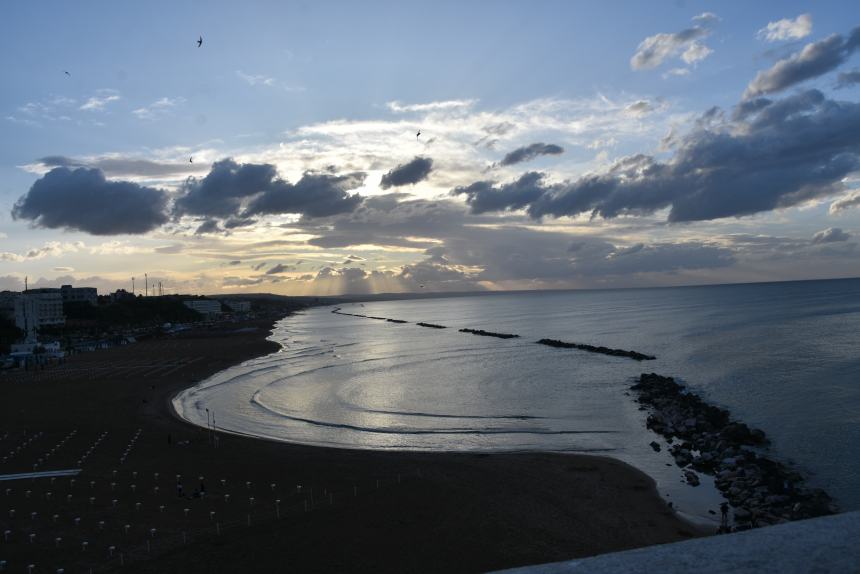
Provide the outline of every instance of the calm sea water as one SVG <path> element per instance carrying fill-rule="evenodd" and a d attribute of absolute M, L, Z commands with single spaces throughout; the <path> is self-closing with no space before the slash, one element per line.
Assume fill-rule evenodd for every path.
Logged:
<path fill-rule="evenodd" d="M 773 454 L 800 467 L 814 485 L 827 489 L 845 509 L 860 509 L 860 279 L 659 289 L 528 293 L 350 304 L 343 311 L 408 320 L 406 325 L 332 314 L 330 308 L 316 308 L 280 322 L 271 337 L 284 346 L 281 352 L 226 370 L 176 398 L 176 410 L 191 422 L 206 425 L 206 407 L 213 411 L 219 428 L 298 443 L 355 448 L 429 450 L 544 450 L 603 454 L 625 460 L 654 477 L 661 491 L 691 517 L 708 518 L 720 499 L 710 480 L 695 489 L 683 484 L 681 473 L 666 452 L 655 453 L 647 444 L 658 437 L 644 428 L 644 414 L 626 391 L 638 373 L 652 371 L 679 378 L 714 403 L 729 408 L 737 418 L 765 430 L 773 442 Z M 658 360 L 645 362 L 537 345 L 533 342 L 542 337 L 634 350 L 658 356 Z M 518 339 L 504 340 L 459 333 L 461 326 L 521 335 Z M 419 320 L 449 326 L 442 330 L 418 327 Z"/>

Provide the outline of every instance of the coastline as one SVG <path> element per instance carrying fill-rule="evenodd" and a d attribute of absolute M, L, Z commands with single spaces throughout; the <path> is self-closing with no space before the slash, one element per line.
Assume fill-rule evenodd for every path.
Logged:
<path fill-rule="evenodd" d="M 187 546 L 165 547 L 127 566 L 139 572 L 187 571 L 233 571 L 246 568 L 252 556 L 256 571 L 276 570 L 287 563 L 302 570 L 405 571 L 482 571 L 585 556 L 690 538 L 704 533 L 674 514 L 659 497 L 653 479 L 622 462 L 600 456 L 540 453 L 491 454 L 388 452 L 310 447 L 219 431 L 219 448 L 213 448 L 206 430 L 182 419 L 172 408 L 173 396 L 232 365 L 275 351 L 281 346 L 267 339 L 274 321 L 254 323 L 255 331 L 187 332 L 174 339 L 139 343 L 133 346 L 78 356 L 65 365 L 66 375 L 44 371 L 31 383 L 0 386 L 2 418 L 10 429 L 38 428 L 48 436 L 66 435 L 74 427 L 82 443 L 107 429 L 110 433 L 83 465 L 82 479 L 108 485 L 119 468 L 119 480 L 129 473 L 164 475 L 148 482 L 162 484 L 165 512 L 144 498 L 141 510 L 131 510 L 135 525 L 157 524 L 165 539 L 188 527 L 167 516 L 177 504 L 172 476 L 182 474 L 187 491 L 194 489 L 198 476 L 206 476 L 207 501 L 181 500 L 195 513 L 195 505 L 215 505 L 219 517 L 233 511 L 223 500 L 228 491 L 237 501 L 251 490 L 262 507 L 269 496 L 297 501 L 296 484 L 317 497 L 352 492 L 356 495 L 317 511 L 295 514 L 288 520 L 268 521 L 232 531 L 229 538 L 206 532 L 206 520 Z M 124 465 L 117 463 L 123 442 L 142 429 Z M 65 398 L 32 410 L 42 392 Z M 138 372 L 132 366 L 157 360 L 166 365 Z M 83 372 L 87 380 L 74 380 Z"/>

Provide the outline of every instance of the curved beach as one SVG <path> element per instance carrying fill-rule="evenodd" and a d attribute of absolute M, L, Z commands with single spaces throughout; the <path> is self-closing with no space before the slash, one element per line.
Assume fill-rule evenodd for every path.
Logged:
<path fill-rule="evenodd" d="M 2 383 L 0 416 L 13 437 L 37 429 L 43 433 L 30 449 L 76 430 L 77 434 L 51 458 L 50 468 L 67 468 L 105 429 L 109 432 L 85 460 L 78 485 L 93 483 L 94 502 L 90 506 L 85 495 L 63 502 L 63 516 L 79 513 L 88 529 L 46 521 L 45 528 L 71 542 L 85 535 L 90 544 L 126 548 L 126 568 L 143 572 L 182 571 L 186 572 L 240 571 L 252 554 L 258 571 L 274 571 L 288 564 L 300 570 L 405 571 L 481 571 L 589 555 L 682 539 L 699 534 L 661 501 L 650 478 L 622 462 L 597 456 L 531 453 L 499 454 L 387 452 L 302 446 L 220 433 L 216 449 L 206 430 L 175 417 L 169 404 L 173 395 L 235 364 L 277 351 L 278 346 L 266 339 L 273 324 L 264 322 L 219 330 L 186 332 L 170 340 L 158 340 L 72 357 L 64 366 L 31 374 L 27 381 Z M 63 547 L 40 550 L 42 564 L 59 563 Z M 38 504 L 14 491 L 8 502 L 22 508 Z M 206 498 L 192 497 L 201 476 L 205 478 Z M 60 488 L 38 480 L 32 491 Z M 273 512 L 275 500 L 281 500 L 283 515 L 279 521 Z M 143 550 L 152 527 L 159 535 L 150 540 L 151 553 Z M 39 515 L 50 516 L 52 502 L 45 501 Z M 183 480 L 183 498 L 176 497 L 175 481 Z M 123 523 L 131 526 L 127 539 L 120 536 Z M 20 459 L 21 468 L 29 467 L 29 455 Z M 95 528 L 100 516 L 107 525 Z M 111 496 L 120 501 L 112 508 Z"/>

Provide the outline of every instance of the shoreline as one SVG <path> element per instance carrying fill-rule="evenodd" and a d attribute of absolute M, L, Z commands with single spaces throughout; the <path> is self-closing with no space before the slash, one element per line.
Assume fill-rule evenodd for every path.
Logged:
<path fill-rule="evenodd" d="M 358 450 L 309 446 L 219 431 L 219 449 L 210 446 L 207 430 L 185 420 L 173 410 L 172 397 L 230 366 L 276 351 L 281 346 L 268 339 L 275 320 L 242 325 L 257 327 L 250 332 L 191 331 L 177 337 L 76 356 L 61 368 L 40 371 L 25 383 L 0 382 L 0 417 L 17 441 L 26 428 L 45 432 L 19 466 L 27 470 L 36 452 L 77 429 L 74 439 L 57 450 L 43 469 L 58 468 L 90 449 L 78 483 L 93 481 L 94 504 L 82 496 L 53 502 L 12 493 L 10 501 L 22 509 L 37 508 L 40 516 L 80 514 L 88 528 L 47 520 L 40 538 L 60 536 L 69 541 L 86 536 L 91 547 L 113 545 L 131 556 L 147 542 L 149 527 L 158 529 L 151 553 L 125 566 L 136 572 L 245 570 L 252 559 L 255 571 L 272 571 L 287 563 L 303 570 L 340 570 L 384 572 L 484 571 L 586 556 L 690 538 L 706 533 L 673 513 L 660 498 L 652 478 L 621 461 L 602 456 L 546 453 L 442 453 Z M 41 565 L 70 568 L 64 549 L 20 544 L 8 557 L 10 567 L 36 552 Z M 228 537 L 217 535 L 203 508 L 227 524 L 239 524 Z M 291 520 L 274 521 L 271 508 L 276 499 L 293 513 Z M 23 537 L 24 525 L 0 515 L 0 525 Z M 204 476 L 206 499 L 187 497 Z M 44 478 L 27 487 L 43 495 L 52 487 Z M 177 505 L 174 475 L 181 475 L 185 495 Z M 122 523 L 131 525 L 127 538 L 116 534 Z M 46 405 L 38 399 L 46 393 L 57 399 Z M 192 539 L 185 546 L 178 543 L 183 532 Z M 4 472 L 17 472 L 16 465 L 0 465 Z M 107 437 L 93 446 L 94 439 L 107 429 Z M 70 545 L 67 555 L 84 560 Z M 319 499 L 329 496 L 333 504 L 323 507 Z M 107 524 L 93 532 L 98 517 Z M 123 447 L 129 460 L 118 463 Z M 335 540 L 338 552 L 327 551 Z"/>

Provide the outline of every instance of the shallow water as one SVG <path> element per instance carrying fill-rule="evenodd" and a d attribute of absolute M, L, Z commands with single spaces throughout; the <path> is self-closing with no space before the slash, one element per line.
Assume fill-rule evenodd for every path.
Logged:
<path fill-rule="evenodd" d="M 279 322 L 271 338 L 285 346 L 280 352 L 230 368 L 180 395 L 174 402 L 180 415 L 204 426 L 207 408 L 214 411 L 218 428 L 299 443 L 354 448 L 428 450 L 544 450 L 603 454 L 625 460 L 656 478 L 660 491 L 691 517 L 711 520 L 720 498 L 709 479 L 698 488 L 688 487 L 667 452 L 655 453 L 647 443 L 661 439 L 643 427 L 645 414 L 626 392 L 633 378 L 645 370 L 678 377 L 716 404 L 729 408 L 736 417 L 768 432 L 776 456 L 794 462 L 816 486 L 824 487 L 846 509 L 860 509 L 860 279 L 665 289 L 527 293 L 350 304 L 342 311 L 408 320 L 406 325 L 330 313 L 332 308 L 316 308 Z M 638 351 L 658 356 L 646 362 L 533 344 L 544 337 Z M 462 326 L 521 335 L 516 339 L 500 339 L 457 332 Z M 430 329 L 413 324 L 420 321 L 447 325 L 448 329 Z"/>

